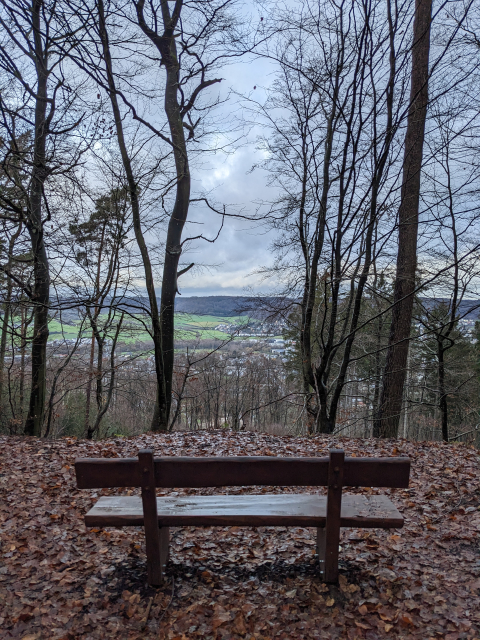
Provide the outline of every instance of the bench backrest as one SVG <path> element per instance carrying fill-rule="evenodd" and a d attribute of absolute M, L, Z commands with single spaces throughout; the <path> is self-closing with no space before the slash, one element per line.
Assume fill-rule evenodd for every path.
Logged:
<path fill-rule="evenodd" d="M 272 486 L 330 486 L 329 469 L 331 462 L 335 465 L 330 471 L 337 478 L 336 482 L 339 486 L 401 488 L 409 487 L 410 460 L 406 458 L 364 458 L 344 457 L 343 451 L 330 450 L 330 456 L 319 458 L 235 457 L 165 457 L 153 458 L 153 451 L 145 450 L 138 454 L 143 460 L 133 458 L 125 459 L 107 458 L 77 459 L 75 465 L 78 487 L 82 489 L 94 488 L 139 487 L 144 486 L 147 465 L 153 473 L 155 487 L 168 488 L 188 488 L 261 485 Z"/>

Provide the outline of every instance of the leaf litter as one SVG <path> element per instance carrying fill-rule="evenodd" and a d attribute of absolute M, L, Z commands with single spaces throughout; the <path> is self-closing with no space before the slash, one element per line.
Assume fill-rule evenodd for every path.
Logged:
<path fill-rule="evenodd" d="M 366 440 L 330 437 L 282 437 L 265 434 L 211 431 L 194 433 L 148 434 L 132 438 L 114 438 L 97 442 L 64 438 L 55 441 L 1 436 L 0 483 L 0 638 L 72 640 L 97 638 L 183 640 L 192 638 L 261 640 L 317 638 L 354 640 L 384 638 L 466 640 L 480 639 L 480 461 L 478 452 L 466 446 L 437 443 L 414 443 L 401 440 Z M 314 529 L 274 527 L 171 528 L 171 554 L 164 585 L 157 589 L 147 586 L 143 529 L 136 527 L 118 529 L 86 528 L 82 518 L 100 495 L 129 493 L 124 490 L 77 490 L 73 464 L 77 457 L 133 457 L 146 446 L 154 449 L 156 455 L 185 456 L 234 455 L 309 456 L 326 455 L 330 447 L 343 448 L 349 456 L 408 456 L 413 460 L 409 490 L 353 489 L 354 493 L 387 493 L 406 518 L 403 530 L 342 530 L 339 585 L 324 585 L 319 575 Z M 221 489 L 157 491 L 165 495 L 313 492 L 325 493 L 321 487 L 232 487 Z"/>

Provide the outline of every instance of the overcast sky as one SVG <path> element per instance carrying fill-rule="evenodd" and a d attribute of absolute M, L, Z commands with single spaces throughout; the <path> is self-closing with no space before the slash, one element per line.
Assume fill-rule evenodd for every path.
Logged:
<path fill-rule="evenodd" d="M 217 266 L 189 272 L 179 280 L 179 291 L 184 296 L 207 295 L 243 295 L 248 286 L 257 290 L 266 288 L 252 273 L 258 266 L 270 263 L 272 259 L 268 249 L 273 236 L 263 228 L 243 220 L 227 218 L 220 235 L 215 243 L 197 242 L 184 257 L 185 262 Z M 206 159 L 204 166 L 192 166 L 193 187 L 197 193 L 203 191 L 210 192 L 217 203 L 236 205 L 246 214 L 255 212 L 257 201 L 271 199 L 274 195 L 273 189 L 267 187 L 267 174 L 259 169 L 249 173 L 253 163 L 261 158 L 261 153 L 255 149 L 255 141 L 261 129 L 258 125 L 249 131 L 244 143 L 232 154 L 219 153 Z M 224 91 L 230 89 L 244 95 L 251 92 L 261 101 L 265 95 L 263 88 L 269 86 L 273 80 L 274 67 L 269 63 L 258 59 L 254 61 L 244 61 L 228 67 L 222 72 Z M 200 231 L 206 236 L 214 237 L 218 230 L 220 222 L 218 216 L 206 212 L 201 206 L 192 204 L 189 214 L 190 220 L 200 220 L 204 223 Z M 234 97 L 221 110 L 234 120 L 239 110 L 239 99 Z M 187 235 L 198 235 L 198 226 L 187 226 Z"/>

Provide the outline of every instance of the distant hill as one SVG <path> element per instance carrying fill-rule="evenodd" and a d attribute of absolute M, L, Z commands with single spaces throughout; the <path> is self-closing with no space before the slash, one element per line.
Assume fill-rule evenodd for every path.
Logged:
<path fill-rule="evenodd" d="M 246 310 L 249 306 L 250 298 L 242 296 L 204 296 L 180 297 L 176 297 L 175 308 L 176 311 L 182 313 L 188 313 L 196 315 L 209 315 L 221 317 L 227 317 L 243 315 L 249 315 Z"/>
<path fill-rule="evenodd" d="M 177 296 L 176 301 L 176 312 L 187 313 L 198 315 L 209 315 L 223 317 L 243 315 L 252 315 L 252 309 L 256 307 L 255 300 L 251 298 L 243 296 L 200 296 L 184 297 Z M 477 320 L 480 316 L 480 300 L 466 299 L 459 304 L 458 315 L 463 318 Z M 429 309 L 442 302 L 448 303 L 449 299 L 439 298 L 421 298 L 422 303 Z M 281 298 L 264 298 L 263 300 L 268 302 L 267 307 L 273 308 L 277 306 Z M 261 303 L 260 299 L 257 302 Z"/>
<path fill-rule="evenodd" d="M 246 296 L 176 296 L 175 309 L 177 313 L 222 317 L 229 317 L 245 315 L 263 318 L 269 315 L 268 310 L 278 309 L 286 304 L 279 298 L 265 298 L 256 301 Z M 461 318 L 477 320 L 480 316 L 480 300 L 463 300 L 458 311 Z M 122 301 L 120 306 L 133 314 L 149 307 L 147 297 L 137 297 Z M 63 299 L 60 304 L 66 309 L 63 313 L 64 319 L 77 318 L 77 310 L 69 305 L 67 300 Z M 422 303 L 431 310 L 435 305 L 449 300 L 440 298 L 421 298 Z M 258 307 L 263 307 L 262 311 Z"/>
<path fill-rule="evenodd" d="M 255 307 L 255 302 L 252 298 L 241 296 L 201 296 L 183 297 L 178 296 L 176 299 L 176 312 L 189 313 L 195 315 L 207 315 L 224 317 L 244 315 L 248 315 L 252 313 L 252 307 Z M 466 299 L 459 304 L 458 315 L 463 318 L 477 320 L 480 316 L 480 300 Z M 443 302 L 448 303 L 449 299 L 437 298 L 421 298 L 423 304 L 430 309 L 436 305 Z M 269 306 L 275 306 L 275 301 L 280 299 L 271 298 Z"/>
<path fill-rule="evenodd" d="M 480 315 L 480 300 L 470 300 L 464 299 L 460 304 L 458 310 L 458 315 L 459 317 L 471 320 L 477 320 Z M 420 298 L 423 305 L 429 310 L 433 309 L 437 305 L 443 303 L 449 304 L 449 299 L 443 298 Z"/>
<path fill-rule="evenodd" d="M 183 313 L 195 315 L 205 315 L 221 317 L 229 317 L 245 315 L 252 315 L 252 299 L 244 296 L 195 296 L 189 297 L 177 296 L 175 303 L 175 311 L 179 313 Z M 132 313 L 137 313 L 144 309 L 148 309 L 149 305 L 148 298 L 139 296 L 125 299 L 118 306 Z M 63 308 L 62 316 L 65 320 L 76 319 L 77 315 L 77 310 L 74 302 L 67 299 L 61 299 L 57 305 Z M 105 306 L 108 306 L 109 300 L 105 300 Z M 158 304 L 160 307 L 160 299 L 158 299 Z M 54 302 L 51 307 L 56 307 Z"/>

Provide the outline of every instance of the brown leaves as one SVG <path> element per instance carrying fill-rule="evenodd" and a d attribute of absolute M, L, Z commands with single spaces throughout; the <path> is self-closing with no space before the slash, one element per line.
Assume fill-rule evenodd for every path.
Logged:
<path fill-rule="evenodd" d="M 216 605 L 214 609 L 214 614 L 212 620 L 212 627 L 214 630 L 225 623 L 230 621 L 232 616 L 230 612 L 225 610 L 220 605 Z"/>
<path fill-rule="evenodd" d="M 245 624 L 245 620 L 242 612 L 238 612 L 235 617 L 234 620 L 232 628 L 231 627 L 232 632 L 238 634 L 242 636 L 246 634 L 247 633 L 247 629 Z"/>
<path fill-rule="evenodd" d="M 442 638 L 450 640 L 472 640 L 480 637 L 478 540 L 480 532 L 479 453 L 464 446 L 319 437 L 297 438 L 222 431 L 157 435 L 147 434 L 137 438 L 89 442 L 69 438 L 52 442 L 18 438 L 0 438 L 3 456 L 0 461 L 0 620 L 1 639 L 43 640 L 164 639 L 260 640 L 321 639 L 373 640 Z M 412 481 L 409 489 L 387 492 L 407 519 L 403 530 L 345 530 L 342 535 L 339 586 L 323 585 L 315 562 L 315 530 L 296 528 L 174 528 L 166 584 L 157 590 L 147 587 L 143 531 L 139 529 L 85 529 L 82 517 L 102 492 L 76 490 L 73 465 L 75 457 L 131 457 L 145 447 L 153 447 L 158 455 L 325 455 L 329 447 L 342 447 L 352 456 L 409 455 L 412 459 Z M 220 489 L 227 494 L 298 492 L 299 488 L 253 487 Z M 175 495 L 213 494 L 218 489 L 176 491 Z M 311 493 L 324 491 L 310 486 L 303 491 Z"/>
<path fill-rule="evenodd" d="M 407 613 L 403 613 L 399 618 L 399 622 L 402 627 L 409 627 L 414 625 L 412 617 L 408 614 Z"/>

